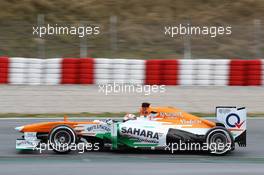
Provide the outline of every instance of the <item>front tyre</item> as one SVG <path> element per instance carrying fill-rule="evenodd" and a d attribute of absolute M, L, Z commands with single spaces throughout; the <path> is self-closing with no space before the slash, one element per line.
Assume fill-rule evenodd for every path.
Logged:
<path fill-rule="evenodd" d="M 233 150 L 234 146 L 234 141 L 232 136 L 229 131 L 226 128 L 219 126 L 208 131 L 208 132 L 206 135 L 206 141 L 208 149 L 211 154 L 222 155 L 223 155 Z"/>
<path fill-rule="evenodd" d="M 55 127 L 50 133 L 48 139 L 50 145 L 54 152 L 59 153 L 67 153 L 71 151 L 71 148 L 72 144 L 76 143 L 76 135 L 74 131 L 69 127 L 64 125 L 62 125 Z"/>

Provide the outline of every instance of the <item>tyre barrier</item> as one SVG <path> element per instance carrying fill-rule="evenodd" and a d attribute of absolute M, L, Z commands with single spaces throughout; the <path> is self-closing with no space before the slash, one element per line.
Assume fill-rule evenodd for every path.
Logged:
<path fill-rule="evenodd" d="M 212 81 L 213 85 L 218 86 L 227 86 L 228 84 L 229 68 L 230 60 L 220 59 L 218 60 L 214 60 L 213 63 L 213 70 L 212 79 L 213 79 Z"/>
<path fill-rule="evenodd" d="M 81 60 L 80 58 L 79 64 L 80 62 L 79 69 L 79 83 L 82 84 L 93 84 L 94 82 L 93 83 L 94 77 L 94 60 L 91 58 L 82 58 Z"/>
<path fill-rule="evenodd" d="M 162 60 L 146 60 L 146 67 L 145 80 L 145 84 L 150 85 L 160 85 L 161 83 L 161 72 L 162 66 L 161 68 L 162 64 L 161 66 L 162 62 Z"/>
<path fill-rule="evenodd" d="M 44 60 L 40 59 L 29 58 L 25 61 L 27 61 L 27 65 L 26 66 L 27 68 L 25 72 L 26 74 L 26 84 L 33 85 L 41 85 L 42 83 L 43 70 L 44 63 L 43 65 Z"/>
<path fill-rule="evenodd" d="M 247 69 L 246 67 L 245 77 L 246 75 L 245 80 L 245 85 L 250 86 L 258 86 L 262 84 L 262 61 L 260 60 L 248 60 L 247 62 L 246 60 L 246 64 L 245 62 Z"/>
<path fill-rule="evenodd" d="M 166 85 L 178 85 L 178 72 L 179 68 L 177 67 L 179 67 L 178 60 L 162 60 L 161 69 L 161 84 Z"/>
<path fill-rule="evenodd" d="M 261 81 L 262 79 L 261 84 L 264 85 L 264 60 L 261 60 Z"/>
<path fill-rule="evenodd" d="M 213 85 L 213 77 L 212 79 L 213 71 L 213 60 L 207 59 L 197 59 L 195 63 L 195 85 L 202 86 L 206 86 Z"/>
<path fill-rule="evenodd" d="M 145 76 L 145 60 L 132 59 L 128 59 L 127 62 L 128 66 L 127 73 L 127 83 L 132 84 L 144 84 Z"/>
<path fill-rule="evenodd" d="M 128 69 L 129 65 L 128 64 L 128 60 L 124 59 L 110 59 L 111 69 L 112 78 L 112 82 L 119 83 L 129 83 L 128 80 Z"/>
<path fill-rule="evenodd" d="M 8 74 L 9 66 L 9 61 L 8 57 L 0 57 L 0 84 L 7 84 L 8 82 L 8 76 L 9 72 Z"/>
<path fill-rule="evenodd" d="M 245 77 L 246 65 L 244 60 L 231 60 L 230 64 L 229 79 L 229 85 L 234 86 L 242 86 L 246 85 L 245 82 Z"/>
<path fill-rule="evenodd" d="M 0 84 L 7 84 L 48 85 L 71 84 L 94 84 L 117 83 L 136 84 L 159 85 L 201 86 L 257 86 L 264 85 L 264 60 L 260 59 L 249 60 L 233 59 L 154 59 L 150 60 L 126 59 L 114 58 L 116 59 L 102 58 L 58 58 L 44 59 L 13 57 L 3 57 L 0 57 Z"/>
<path fill-rule="evenodd" d="M 182 60 L 179 60 L 179 85 L 185 86 L 194 85 L 196 69 L 195 70 L 196 60 L 186 59 Z"/>
<path fill-rule="evenodd" d="M 43 73 L 44 71 L 43 80 L 43 84 L 48 85 L 56 85 L 60 84 L 61 80 L 61 72 L 62 74 L 61 68 L 62 62 L 62 58 L 53 58 L 49 59 L 45 59 L 43 63 L 44 64 L 44 68 Z"/>
<path fill-rule="evenodd" d="M 79 63 L 80 59 L 70 58 L 63 58 L 62 63 L 62 73 L 61 84 L 78 84 L 79 82 L 79 75 L 78 77 L 79 71 Z"/>
<path fill-rule="evenodd" d="M 94 78 L 95 84 L 106 84 L 111 82 L 112 77 L 111 64 L 111 60 L 106 58 L 96 58 L 98 59 L 94 59 Z"/>
<path fill-rule="evenodd" d="M 15 57 L 11 57 L 13 58 L 9 58 L 9 84 L 14 84 L 18 85 L 22 84 L 26 84 L 29 83 L 25 80 L 27 80 L 27 73 L 28 75 L 27 68 L 27 63 L 28 59 L 27 58 Z"/>
<path fill-rule="evenodd" d="M 144 81 L 145 77 L 145 61 L 143 60 L 129 59 L 116 59 L 96 58 L 98 59 L 94 59 L 95 65 L 94 64 L 95 70 L 94 68 L 95 75 L 94 73 L 95 84 L 116 83 L 137 84 L 143 84 L 142 82 Z"/>

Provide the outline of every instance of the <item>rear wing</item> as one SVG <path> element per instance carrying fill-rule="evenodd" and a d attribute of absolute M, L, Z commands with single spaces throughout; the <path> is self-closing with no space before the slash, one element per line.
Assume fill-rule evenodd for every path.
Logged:
<path fill-rule="evenodd" d="M 237 142 L 239 146 L 244 147 L 246 146 L 246 129 L 247 131 L 246 123 L 247 115 L 246 108 L 244 107 L 239 108 L 232 106 L 234 107 L 228 106 L 220 106 L 216 107 L 216 117 L 217 121 L 223 124 L 231 133 L 233 137 L 235 142 Z"/>

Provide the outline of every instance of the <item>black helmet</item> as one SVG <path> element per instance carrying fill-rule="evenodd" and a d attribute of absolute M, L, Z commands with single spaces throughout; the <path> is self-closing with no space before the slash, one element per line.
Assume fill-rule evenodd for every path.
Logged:
<path fill-rule="evenodd" d="M 150 103 L 148 103 L 144 102 L 143 104 L 142 102 L 142 107 L 149 107 L 150 105 Z"/>

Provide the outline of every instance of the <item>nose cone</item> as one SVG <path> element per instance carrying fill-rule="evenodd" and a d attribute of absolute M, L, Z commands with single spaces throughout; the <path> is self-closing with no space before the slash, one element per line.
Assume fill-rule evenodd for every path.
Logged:
<path fill-rule="evenodd" d="M 16 130 L 20 132 L 23 130 L 24 126 L 18 126 L 20 127 L 15 127 L 15 131 Z"/>

